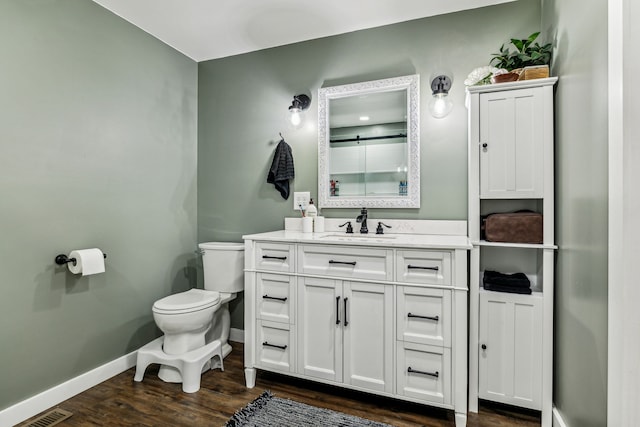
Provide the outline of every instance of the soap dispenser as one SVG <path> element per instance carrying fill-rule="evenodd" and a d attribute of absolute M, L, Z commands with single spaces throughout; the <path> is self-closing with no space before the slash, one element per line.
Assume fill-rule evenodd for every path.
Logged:
<path fill-rule="evenodd" d="M 317 209 L 314 204 L 313 199 L 311 198 L 308 204 L 306 212 L 306 215 L 310 217 L 316 217 L 317 215 Z"/>

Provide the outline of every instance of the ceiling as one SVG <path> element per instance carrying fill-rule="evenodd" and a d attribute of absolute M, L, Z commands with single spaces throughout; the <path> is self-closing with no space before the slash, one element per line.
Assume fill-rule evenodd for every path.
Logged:
<path fill-rule="evenodd" d="M 198 62 L 235 55 L 267 48 L 426 17 L 514 1 L 509 0 L 283 0 L 92 0 Z"/>

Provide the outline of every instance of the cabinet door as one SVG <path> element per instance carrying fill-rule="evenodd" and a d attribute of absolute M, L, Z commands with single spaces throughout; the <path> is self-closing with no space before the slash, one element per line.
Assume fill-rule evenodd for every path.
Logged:
<path fill-rule="evenodd" d="M 539 198 L 543 196 L 543 142 L 544 135 L 543 126 L 544 110 L 542 88 L 533 88 L 480 94 L 480 198 Z"/>
<path fill-rule="evenodd" d="M 537 410 L 541 410 L 542 344 L 542 298 L 539 294 L 523 295 L 484 291 L 480 295 L 479 356 L 479 397 L 485 399 L 519 406 Z"/>
<path fill-rule="evenodd" d="M 299 342 L 298 365 L 299 374 L 334 381 L 342 382 L 342 308 L 343 304 L 339 281 L 328 279 L 306 278 L 299 278 L 298 295 L 298 338 Z"/>
<path fill-rule="evenodd" d="M 377 284 L 350 282 L 344 282 L 343 307 L 344 383 L 376 391 L 392 393 L 393 387 L 393 286 Z"/>

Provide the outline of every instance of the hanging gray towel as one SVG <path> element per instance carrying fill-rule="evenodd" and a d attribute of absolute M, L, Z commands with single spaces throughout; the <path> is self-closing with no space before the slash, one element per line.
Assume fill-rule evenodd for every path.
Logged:
<path fill-rule="evenodd" d="M 294 178 L 294 165 L 291 147 L 282 139 L 277 146 L 274 155 L 273 161 L 270 169 L 268 173 L 267 182 L 275 185 L 275 187 L 280 193 L 285 200 L 287 200 L 290 192 L 289 185 L 289 179 Z"/>

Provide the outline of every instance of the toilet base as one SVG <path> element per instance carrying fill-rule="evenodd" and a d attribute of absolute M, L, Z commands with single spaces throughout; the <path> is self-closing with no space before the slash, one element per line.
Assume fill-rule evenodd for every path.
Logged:
<path fill-rule="evenodd" d="M 224 371 L 223 362 L 223 354 L 226 349 L 223 350 L 223 346 L 219 340 L 215 340 L 204 346 L 182 354 L 174 355 L 166 354 L 162 349 L 164 337 L 160 337 L 144 346 L 138 350 L 137 355 L 136 372 L 134 377 L 134 381 L 138 382 L 142 381 L 147 367 L 151 364 L 156 363 L 175 368 L 180 374 L 182 378 L 182 388 L 184 392 L 189 393 L 197 392 L 200 388 L 201 375 L 206 364 L 211 363 L 211 369 L 219 368 Z"/>

